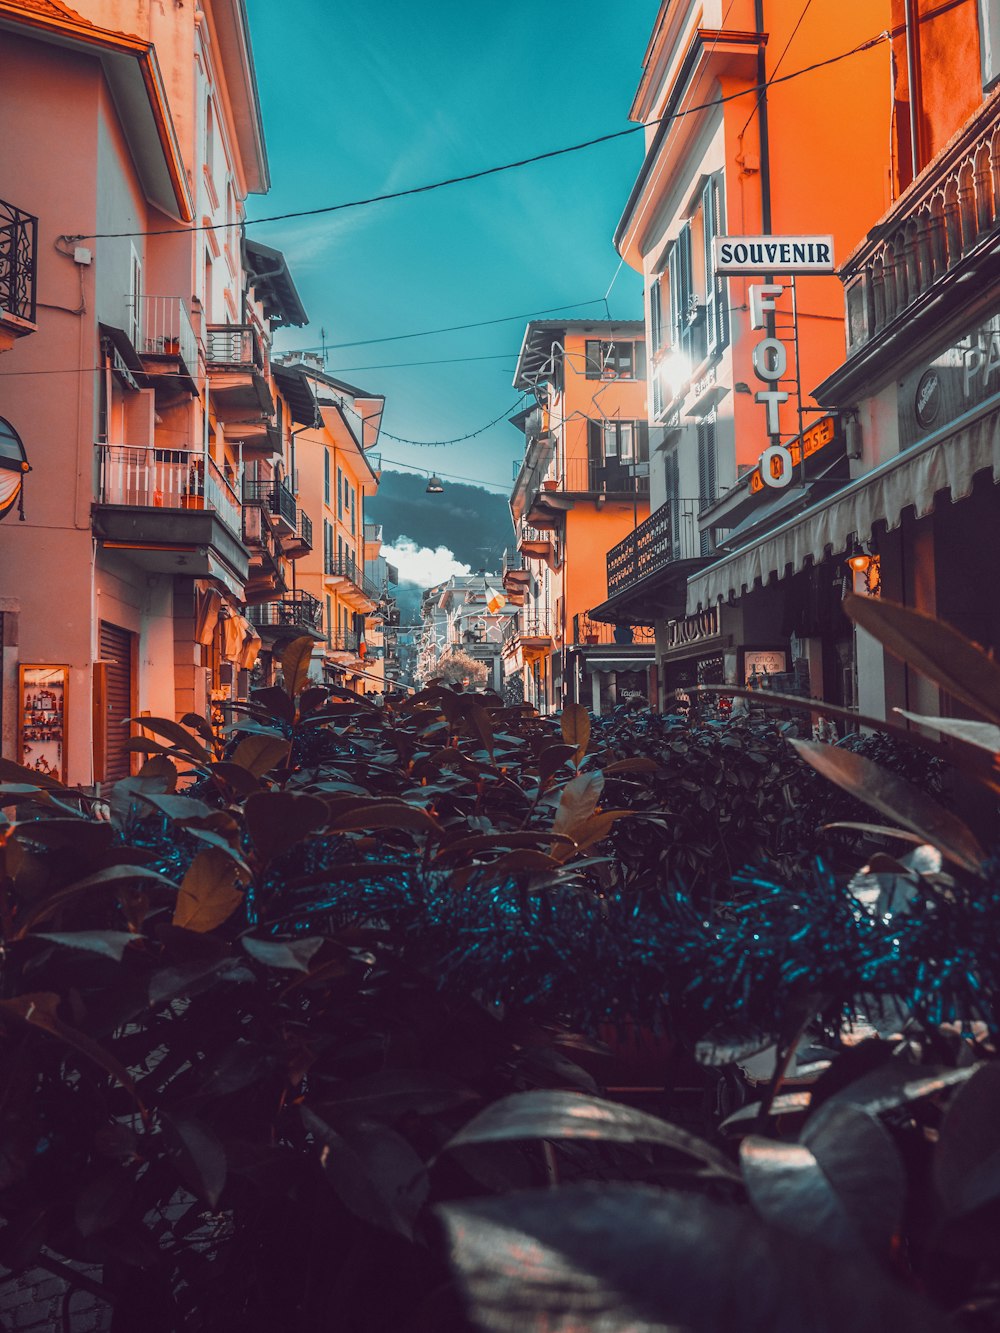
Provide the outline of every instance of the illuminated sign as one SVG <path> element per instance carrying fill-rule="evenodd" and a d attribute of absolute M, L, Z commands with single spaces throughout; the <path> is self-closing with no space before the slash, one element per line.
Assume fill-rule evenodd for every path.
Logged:
<path fill-rule="evenodd" d="M 791 466 L 798 464 L 803 457 L 807 458 L 822 448 L 833 439 L 836 431 L 835 420 L 831 415 L 823 418 L 802 434 L 801 440 L 791 441 L 786 450 L 791 460 Z M 750 476 L 749 489 L 751 494 L 756 494 L 763 490 L 765 484 L 759 465 Z"/>
<path fill-rule="evenodd" d="M 822 236 L 732 236 L 718 237 L 713 240 L 713 258 L 716 274 L 734 276 L 761 276 L 774 273 L 787 275 L 834 272 L 833 237 Z"/>

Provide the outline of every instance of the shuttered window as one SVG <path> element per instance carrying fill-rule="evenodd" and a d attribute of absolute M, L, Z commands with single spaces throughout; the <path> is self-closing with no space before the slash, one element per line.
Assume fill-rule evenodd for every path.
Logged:
<path fill-rule="evenodd" d="M 715 414 L 697 423 L 699 482 L 699 509 L 705 509 L 717 496 L 717 467 Z M 710 555 L 714 550 L 714 541 L 710 532 L 703 532 L 700 537 L 701 555 Z"/>
<path fill-rule="evenodd" d="M 125 720 L 132 715 L 133 657 L 133 637 L 131 632 L 101 620 L 99 655 L 104 665 L 104 704 L 105 756 L 103 782 L 114 783 L 130 775 L 130 753 L 125 747 L 130 735 L 130 729 Z"/>
<path fill-rule="evenodd" d="M 706 328 L 707 350 L 711 353 L 719 352 L 729 343 L 729 332 L 728 287 L 726 278 L 714 275 L 713 239 L 725 232 L 725 226 L 721 174 L 709 178 L 704 187 L 702 194 L 706 305 Z"/>

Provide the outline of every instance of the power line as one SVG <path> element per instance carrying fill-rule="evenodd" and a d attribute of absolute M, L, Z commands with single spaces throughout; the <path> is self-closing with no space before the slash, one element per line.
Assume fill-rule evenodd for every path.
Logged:
<path fill-rule="evenodd" d="M 473 431 L 461 436 L 450 439 L 431 441 L 417 440 L 398 436 L 380 429 L 379 438 L 387 438 L 395 442 L 421 447 L 441 447 L 467 441 L 480 435 L 503 420 L 520 407 L 525 395 L 522 394 L 514 405 L 506 409 L 491 421 Z M 365 419 L 361 414 L 341 400 L 337 403 L 342 411 L 346 411 L 363 423 Z"/>
<path fill-rule="evenodd" d="M 507 495 L 509 494 L 509 488 L 498 483 L 493 483 L 480 479 L 436 470 L 435 475 L 448 480 L 467 482 L 484 489 L 492 489 Z M 396 467 L 419 473 L 426 473 L 426 469 L 397 460 L 386 458 L 383 454 L 382 459 L 383 463 L 389 463 Z"/>
<path fill-rule="evenodd" d="M 185 235 L 194 232 L 215 231 L 323 215 L 413 196 L 476 180 L 581 151 L 644 131 L 650 127 L 716 107 L 741 97 L 763 93 L 767 88 L 839 62 L 889 39 L 888 30 L 843 53 L 812 64 L 790 74 L 769 80 L 648 122 L 566 146 L 464 174 L 396 191 L 309 209 L 294 210 L 257 219 L 140 231 L 82 234 L 63 238 L 69 241 L 157 236 Z"/>

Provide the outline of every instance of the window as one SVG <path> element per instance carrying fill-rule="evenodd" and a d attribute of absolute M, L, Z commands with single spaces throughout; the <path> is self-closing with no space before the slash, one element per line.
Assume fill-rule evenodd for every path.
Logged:
<path fill-rule="evenodd" d="M 138 351 L 143 351 L 140 341 L 141 335 L 142 262 L 133 244 L 131 250 L 129 298 L 129 336 L 133 346 Z"/>
<path fill-rule="evenodd" d="M 652 359 L 654 366 L 664 345 L 662 313 L 661 282 L 658 274 L 649 290 L 649 324 Z M 664 407 L 664 397 L 662 381 L 658 372 L 652 375 L 652 407 L 654 418 L 659 417 Z"/>
<path fill-rule="evenodd" d="M 643 342 L 588 340 L 585 344 L 586 378 L 606 380 L 619 379 L 645 379 L 645 347 Z"/>
<path fill-rule="evenodd" d="M 324 449 L 324 501 L 329 506 L 331 499 L 331 464 L 329 452 Z"/>
<path fill-rule="evenodd" d="M 326 636 L 328 645 L 332 645 L 332 602 L 331 598 L 328 594 L 326 597 Z"/>
<path fill-rule="evenodd" d="M 333 527 L 329 520 L 324 519 L 324 567 L 327 573 L 331 571 L 333 559 Z"/>
<path fill-rule="evenodd" d="M 617 490 L 632 491 L 634 483 L 630 469 L 634 463 L 648 462 L 648 424 L 644 421 L 609 421 L 599 422 L 591 420 L 588 424 L 589 490 L 599 492 Z"/>
<path fill-rule="evenodd" d="M 726 278 L 714 275 L 713 240 L 718 236 L 725 233 L 725 223 L 721 173 L 708 178 L 702 192 L 705 287 L 705 316 L 706 346 L 709 353 L 719 352 L 727 345 L 729 338 L 728 284 Z"/>
<path fill-rule="evenodd" d="M 355 491 L 349 490 L 349 501 L 350 529 L 353 535 L 355 532 L 355 522 L 356 518 L 355 503 Z"/>
<path fill-rule="evenodd" d="M 343 501 L 342 478 L 342 470 L 338 465 L 337 472 L 337 515 L 338 519 L 343 519 Z"/>
<path fill-rule="evenodd" d="M 689 370 L 693 370 L 704 358 L 706 350 L 704 307 L 697 297 L 693 282 L 691 226 L 686 223 L 668 253 L 667 270 L 669 293 L 669 341 L 672 349 L 681 353 Z"/>
<path fill-rule="evenodd" d="M 699 469 L 699 510 L 705 509 L 717 496 L 716 422 L 714 413 L 697 424 L 698 465 Z M 701 533 L 700 540 L 701 554 L 705 556 L 713 554 L 714 543 L 711 531 Z"/>

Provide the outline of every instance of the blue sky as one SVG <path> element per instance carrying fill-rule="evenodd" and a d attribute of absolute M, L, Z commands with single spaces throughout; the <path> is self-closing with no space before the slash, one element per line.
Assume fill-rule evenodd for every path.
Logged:
<path fill-rule="evenodd" d="M 368 0 L 360 4 L 310 0 L 247 0 L 273 185 L 269 195 L 249 200 L 249 218 L 371 196 L 461 174 L 624 128 L 658 5 L 652 0 L 507 0 L 496 4 L 477 0 Z M 278 348 L 318 347 L 322 326 L 328 347 L 591 301 L 604 295 L 619 265 L 611 238 L 643 156 L 640 133 L 577 154 L 415 197 L 324 216 L 252 226 L 250 234 L 283 250 L 312 323 L 280 335 Z M 383 431 L 420 440 L 448 439 L 478 429 L 518 401 L 510 383 L 526 320 L 453 333 L 340 347 L 328 352 L 328 370 L 387 397 Z M 473 441 L 444 448 L 418 448 L 382 439 L 384 467 L 392 460 L 509 488 L 513 461 L 523 450 L 523 438 L 504 420 Z M 614 318 L 641 317 L 639 277 L 622 267 L 609 297 Z M 603 315 L 602 306 L 580 304 L 574 313 Z"/>

